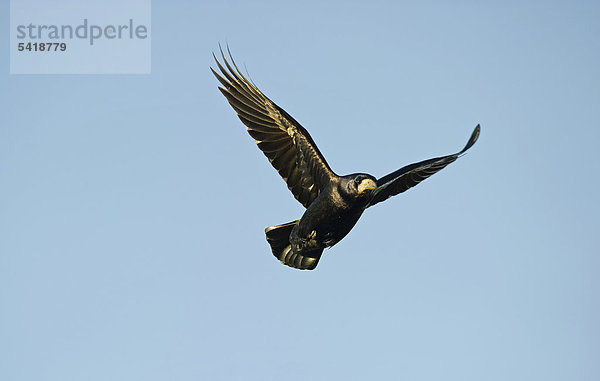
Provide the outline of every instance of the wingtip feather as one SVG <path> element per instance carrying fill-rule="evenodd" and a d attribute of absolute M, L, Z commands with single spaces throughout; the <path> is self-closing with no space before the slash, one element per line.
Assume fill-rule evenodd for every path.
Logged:
<path fill-rule="evenodd" d="M 473 131 L 467 143 L 463 149 L 459 152 L 459 155 L 462 154 L 472 147 L 478 139 L 480 134 L 481 129 L 479 124 L 477 124 L 477 125 Z"/>

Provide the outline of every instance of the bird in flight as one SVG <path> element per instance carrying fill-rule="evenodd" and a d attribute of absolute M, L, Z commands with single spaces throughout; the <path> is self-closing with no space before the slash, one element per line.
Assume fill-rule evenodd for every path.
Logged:
<path fill-rule="evenodd" d="M 360 173 L 340 176 L 333 172 L 306 129 L 285 111 L 268 98 L 250 81 L 239 70 L 228 48 L 230 63 L 221 49 L 222 64 L 213 53 L 220 74 L 211 68 L 212 72 L 223 86 L 218 88 L 233 108 L 258 146 L 281 176 L 294 196 L 307 209 L 300 220 L 265 228 L 266 238 L 275 257 L 288 266 L 298 269 L 311 270 L 316 267 L 325 248 L 333 246 L 347 235 L 367 208 L 405 191 L 441 170 L 454 161 L 477 141 L 481 126 L 476 126 L 464 148 L 457 153 L 410 164 L 378 179 L 368 174 Z"/>

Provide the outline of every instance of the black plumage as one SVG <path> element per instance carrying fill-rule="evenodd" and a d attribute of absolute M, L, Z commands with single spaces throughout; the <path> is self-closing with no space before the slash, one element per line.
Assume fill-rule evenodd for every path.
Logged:
<path fill-rule="evenodd" d="M 273 253 L 283 264 L 300 269 L 314 269 L 317 265 L 324 248 L 333 246 L 348 234 L 363 213 L 365 209 L 409 189 L 453 162 L 477 141 L 481 126 L 476 126 L 465 147 L 457 153 L 423 161 L 406 166 L 379 179 L 367 174 L 335 175 L 306 129 L 267 97 L 250 81 L 245 78 L 229 53 L 230 64 L 221 50 L 224 67 L 213 54 L 220 73 L 210 69 L 222 85 L 219 89 L 226 98 L 270 162 L 283 178 L 295 198 L 307 209 L 301 219 L 285 224 L 266 228 L 265 233 Z"/>

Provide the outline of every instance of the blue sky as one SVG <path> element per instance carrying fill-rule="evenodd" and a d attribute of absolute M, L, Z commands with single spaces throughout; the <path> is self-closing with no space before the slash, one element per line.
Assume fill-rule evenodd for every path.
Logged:
<path fill-rule="evenodd" d="M 457 2 L 453 3 L 333 2 L 211 2 L 152 2 L 152 75 L 10 75 L 8 38 L 1 40 L 0 124 L 0 380 L 331 380 L 397 379 L 416 380 L 597 380 L 600 376 L 599 246 L 598 151 L 600 140 L 600 7 L 593 2 Z M 303 272 L 284 267 L 271 255 L 263 228 L 300 218 L 303 210 L 254 144 L 220 93 L 209 69 L 218 43 L 228 42 L 238 63 L 245 66 L 260 89 L 305 126 L 336 173 L 367 172 L 379 177 L 410 163 L 460 150 L 477 122 L 483 127 L 479 142 L 464 157 L 413 189 L 368 210 L 348 237 L 325 253 L 316 271 Z M 8 26 L 8 1 L 0 21 Z"/>

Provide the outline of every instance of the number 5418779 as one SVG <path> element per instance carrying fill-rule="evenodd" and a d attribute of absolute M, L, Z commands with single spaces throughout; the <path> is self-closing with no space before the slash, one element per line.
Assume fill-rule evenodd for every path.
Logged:
<path fill-rule="evenodd" d="M 36 42 L 32 43 L 24 43 L 22 42 L 18 44 L 18 51 L 26 51 L 24 50 L 31 51 L 66 51 L 67 47 L 67 44 L 63 42 L 61 43 L 56 42 L 40 43 Z"/>

